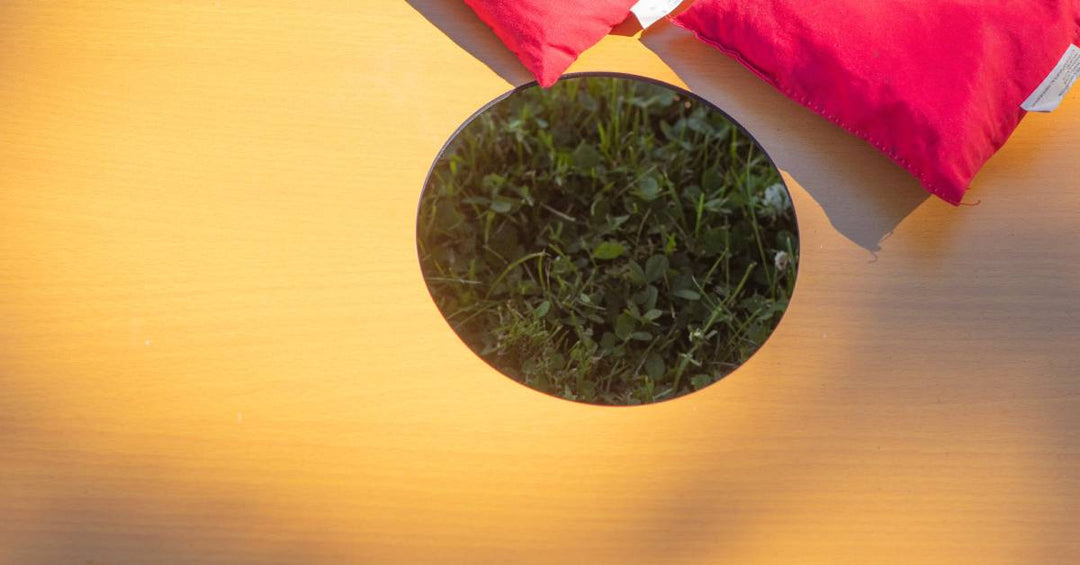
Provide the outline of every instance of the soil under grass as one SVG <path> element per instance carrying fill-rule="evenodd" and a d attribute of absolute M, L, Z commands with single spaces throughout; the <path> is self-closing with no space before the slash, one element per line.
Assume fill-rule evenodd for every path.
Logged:
<path fill-rule="evenodd" d="M 425 187 L 419 212 L 418 245 L 423 272 L 436 303 L 453 328 L 476 353 L 505 374 L 543 392 L 578 401 L 603 404 L 636 404 L 672 398 L 707 386 L 732 371 L 756 351 L 779 322 L 793 290 L 798 259 L 796 224 L 789 196 L 774 165 L 748 135 L 719 112 L 687 94 L 648 82 L 614 77 L 567 77 L 548 90 L 527 87 L 501 100 L 466 125 L 438 159 Z"/>

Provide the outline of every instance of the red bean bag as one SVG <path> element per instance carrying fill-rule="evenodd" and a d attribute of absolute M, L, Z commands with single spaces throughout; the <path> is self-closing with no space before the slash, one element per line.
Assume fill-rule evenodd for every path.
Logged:
<path fill-rule="evenodd" d="M 1049 109 L 1080 68 L 1080 58 L 1056 69 L 1068 49 L 1080 40 L 1080 0 L 931 0 L 888 2 L 869 0 L 699 0 L 673 21 L 735 59 L 790 97 L 872 144 L 919 179 L 927 191 L 958 205 L 976 172 L 1005 142 L 1025 114 L 1025 101 L 1030 109 Z M 1038 93 L 1047 77 L 1057 83 Z M 1042 97 L 1042 104 L 1027 100 Z"/>
<path fill-rule="evenodd" d="M 543 87 L 551 86 L 580 54 L 606 36 L 614 26 L 625 20 L 636 0 L 464 0 L 476 13 L 517 56 Z"/>

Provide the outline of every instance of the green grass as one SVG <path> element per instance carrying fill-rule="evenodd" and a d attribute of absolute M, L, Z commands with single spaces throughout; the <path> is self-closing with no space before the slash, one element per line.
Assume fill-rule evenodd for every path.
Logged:
<path fill-rule="evenodd" d="M 794 213 L 778 173 L 761 149 L 734 124 L 696 99 L 651 83 L 611 77 L 571 77 L 548 89 L 528 88 L 499 101 L 463 128 L 436 162 L 421 200 L 417 241 L 423 273 L 439 308 L 467 345 L 498 370 L 538 390 L 573 400 L 604 404 L 636 404 L 672 398 L 708 386 L 745 361 L 767 338 L 786 308 L 794 286 L 798 252 Z"/>

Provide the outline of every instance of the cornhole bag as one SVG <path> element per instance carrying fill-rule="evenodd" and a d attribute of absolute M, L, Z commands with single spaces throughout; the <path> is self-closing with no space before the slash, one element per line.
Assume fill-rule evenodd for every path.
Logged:
<path fill-rule="evenodd" d="M 1021 107 L 1055 68 L 1071 45 L 1080 41 L 1080 0 L 934 0 L 895 2 L 859 0 L 699 0 L 673 21 L 736 60 L 791 98 L 872 144 L 916 177 L 929 192 L 957 205 L 975 174 L 1005 142 L 1026 113 Z"/>
<path fill-rule="evenodd" d="M 580 54 L 606 36 L 614 26 L 625 20 L 636 0 L 464 0 L 474 11 L 518 57 L 544 88 L 551 86 Z"/>

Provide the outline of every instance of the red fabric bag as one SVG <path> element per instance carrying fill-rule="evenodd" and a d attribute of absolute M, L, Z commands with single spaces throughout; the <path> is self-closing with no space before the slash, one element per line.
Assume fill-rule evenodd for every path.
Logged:
<path fill-rule="evenodd" d="M 576 59 L 583 52 L 606 36 L 614 26 L 626 19 L 637 0 L 464 0 L 476 13 L 517 56 L 543 87 L 550 87 Z"/>
<path fill-rule="evenodd" d="M 918 178 L 929 192 L 957 205 L 975 174 L 1005 142 L 1026 112 L 1020 107 L 1052 71 L 1071 44 L 1080 41 L 1080 0 L 931 0 L 899 2 L 864 0 L 699 0 L 673 21 L 737 60 L 792 99 L 808 107 L 872 144 Z"/>

